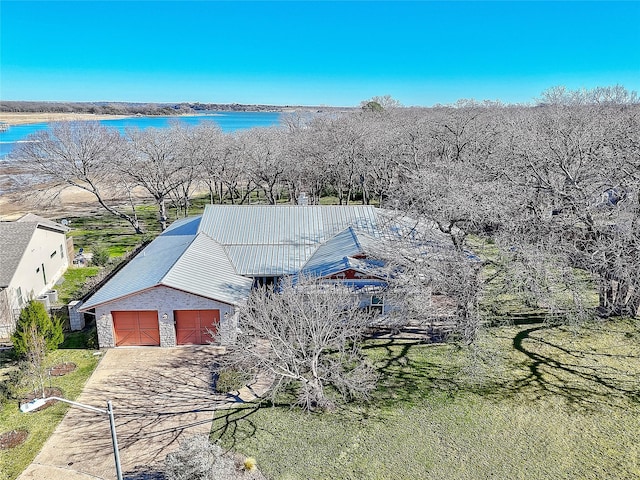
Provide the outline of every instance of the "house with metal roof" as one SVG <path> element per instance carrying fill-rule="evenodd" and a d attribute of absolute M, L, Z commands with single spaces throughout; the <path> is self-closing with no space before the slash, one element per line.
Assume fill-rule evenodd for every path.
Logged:
<path fill-rule="evenodd" d="M 0 222 L 0 338 L 7 338 L 13 333 L 20 311 L 30 299 L 37 299 L 48 306 L 51 299 L 55 298 L 54 285 L 67 269 L 69 265 L 70 253 L 73 249 L 72 244 L 68 245 L 66 234 L 69 228 L 33 214 L 27 214 L 16 221 L 8 222 Z"/>
<path fill-rule="evenodd" d="M 384 278 L 380 263 L 368 258 L 366 251 L 382 234 L 384 221 L 381 210 L 368 206 L 270 205 L 208 205 L 202 216 L 185 219 L 174 223 L 117 273 L 81 306 L 81 311 L 95 311 L 100 346 L 149 345 L 170 346 L 188 344 L 203 344 L 211 341 L 212 333 L 219 332 L 221 339 L 230 338 L 237 326 L 236 310 L 248 297 L 253 286 L 276 283 L 282 277 L 312 276 L 359 289 L 384 287 Z"/>

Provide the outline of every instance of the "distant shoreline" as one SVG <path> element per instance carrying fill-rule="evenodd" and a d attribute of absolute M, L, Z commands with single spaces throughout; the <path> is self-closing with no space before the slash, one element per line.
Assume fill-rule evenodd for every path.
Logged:
<path fill-rule="evenodd" d="M 11 126 L 53 122 L 58 121 L 94 121 L 129 118 L 132 115 L 99 115 L 87 113 L 62 113 L 44 112 L 40 113 L 24 112 L 0 112 L 0 121 Z"/>

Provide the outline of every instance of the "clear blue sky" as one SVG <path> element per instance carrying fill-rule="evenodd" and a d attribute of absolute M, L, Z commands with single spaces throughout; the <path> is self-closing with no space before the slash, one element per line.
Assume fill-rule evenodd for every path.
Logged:
<path fill-rule="evenodd" d="M 615 2 L 476 1 L 348 2 L 322 2 L 96 1 L 0 1 L 0 100 L 103 101 L 254 103 L 351 106 L 375 95 L 389 94 L 405 105 L 431 105 L 466 98 L 530 102 L 549 86 L 564 85 L 572 89 L 621 84 L 632 90 L 640 90 L 640 1 Z"/>

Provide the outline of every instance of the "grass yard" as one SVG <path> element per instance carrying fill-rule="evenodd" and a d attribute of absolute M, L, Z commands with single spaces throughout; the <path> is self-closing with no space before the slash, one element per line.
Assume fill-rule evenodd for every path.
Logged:
<path fill-rule="evenodd" d="M 6 480 L 15 479 L 35 457 L 63 417 L 69 406 L 60 402 L 39 412 L 24 414 L 19 411 L 17 401 L 14 400 L 0 406 L 0 433 L 17 429 L 23 429 L 29 432 L 26 442 L 15 448 L 7 450 L 0 450 L 0 480 Z M 46 361 L 48 367 L 65 362 L 71 362 L 76 364 L 77 368 L 72 372 L 60 377 L 52 377 L 51 383 L 47 382 L 46 387 L 53 386 L 61 389 L 65 398 L 74 399 L 81 393 L 82 388 L 98 363 L 98 359 L 89 350 L 69 350 L 61 349 L 48 354 Z M 0 360 L 0 369 L 7 367 L 8 358 L 3 356 Z M 22 395 L 27 393 L 32 389 L 28 386 L 23 388 Z"/>
<path fill-rule="evenodd" d="M 74 267 L 68 269 L 63 276 L 63 280 L 56 285 L 56 289 L 58 290 L 59 300 L 61 304 L 67 304 L 73 300 L 78 300 L 78 297 L 81 293 L 88 278 L 92 277 L 98 274 L 101 269 L 98 267 Z"/>
<path fill-rule="evenodd" d="M 213 424 L 212 437 L 244 454 L 256 457 L 260 469 L 271 479 L 458 479 L 640 479 L 640 320 L 591 323 L 581 327 L 550 326 L 542 324 L 499 327 L 487 330 L 475 352 L 452 345 L 369 343 L 367 350 L 384 377 L 369 405 L 350 404 L 330 414 L 306 414 L 286 406 L 254 406 L 218 414 Z"/>

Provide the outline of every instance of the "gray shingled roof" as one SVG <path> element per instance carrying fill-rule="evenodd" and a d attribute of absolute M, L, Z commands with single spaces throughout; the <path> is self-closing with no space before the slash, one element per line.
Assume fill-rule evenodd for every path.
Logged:
<path fill-rule="evenodd" d="M 27 246 L 33 235 L 37 227 L 37 223 L 0 222 L 0 288 L 8 286 L 14 275 Z"/>
<path fill-rule="evenodd" d="M 37 227 L 56 230 L 65 233 L 68 229 L 61 225 L 33 214 L 27 214 L 14 222 L 0 222 L 0 288 L 6 288 L 11 281 L 25 252 L 27 246 Z"/>

